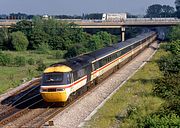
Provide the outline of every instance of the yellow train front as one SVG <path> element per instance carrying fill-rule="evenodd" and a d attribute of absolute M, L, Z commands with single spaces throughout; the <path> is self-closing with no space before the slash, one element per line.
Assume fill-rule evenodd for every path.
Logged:
<path fill-rule="evenodd" d="M 45 70 L 42 76 L 41 86 L 40 89 L 40 93 L 43 98 L 46 102 L 65 102 L 77 95 L 84 90 L 84 89 L 89 81 L 90 82 L 91 67 L 91 63 L 90 62 L 95 59 L 88 56 L 84 55 L 83 56 L 77 57 L 64 62 L 59 63 L 51 65 L 51 66 L 46 69 Z"/>
<path fill-rule="evenodd" d="M 56 66 L 51 66 L 46 69 L 45 70 L 42 77 L 41 86 L 40 91 L 41 95 L 45 101 L 50 102 L 66 102 L 70 94 L 70 88 L 68 87 L 71 83 L 71 73 L 72 69 L 70 67 L 63 65 L 58 65 Z"/>

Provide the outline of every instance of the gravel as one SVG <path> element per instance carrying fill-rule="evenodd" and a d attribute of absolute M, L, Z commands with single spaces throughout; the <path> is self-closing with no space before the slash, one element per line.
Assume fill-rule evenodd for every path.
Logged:
<path fill-rule="evenodd" d="M 71 128 L 82 127 L 83 125 L 86 121 L 91 119 L 91 118 L 96 112 L 105 102 L 108 97 L 109 100 L 108 96 L 112 95 L 113 91 L 115 92 L 116 89 L 121 87 L 129 77 L 130 76 L 140 68 L 138 67 L 142 67 L 148 59 L 155 51 L 155 49 L 151 47 L 159 48 L 158 47 L 158 43 L 154 42 L 151 46 L 145 50 L 132 61 L 127 64 L 122 68 L 118 71 L 109 77 L 100 84 L 94 89 L 86 94 L 85 96 L 78 100 L 68 108 L 61 112 L 49 121 L 53 121 L 54 125 L 55 126 L 47 126 L 48 122 L 47 121 L 43 127 L 51 127 L 66 128 Z"/>

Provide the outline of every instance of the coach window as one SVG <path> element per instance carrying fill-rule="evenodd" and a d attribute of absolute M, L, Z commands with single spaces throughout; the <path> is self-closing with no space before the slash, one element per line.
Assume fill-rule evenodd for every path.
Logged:
<path fill-rule="evenodd" d="M 77 77 L 77 71 L 76 71 L 74 72 L 73 73 L 74 80 L 75 82 L 78 78 Z"/>
<path fill-rule="evenodd" d="M 103 65 L 103 60 L 101 60 L 103 59 L 99 60 L 99 66 L 102 67 Z"/>
<path fill-rule="evenodd" d="M 99 68 L 99 61 L 96 62 L 92 64 L 93 71 L 94 71 Z"/>
<path fill-rule="evenodd" d="M 107 58 L 103 58 L 103 66 L 107 64 Z"/>
<path fill-rule="evenodd" d="M 78 78 L 80 78 L 84 76 L 85 74 L 85 69 L 80 69 L 82 70 L 78 70 L 77 73 Z"/>
<path fill-rule="evenodd" d="M 123 49 L 122 51 L 122 55 L 126 53 L 126 49 Z"/>
<path fill-rule="evenodd" d="M 110 56 L 107 57 L 107 62 L 110 62 Z"/>
<path fill-rule="evenodd" d="M 119 51 L 116 53 L 118 58 L 119 57 L 121 56 L 121 51 Z"/>
<path fill-rule="evenodd" d="M 117 57 L 116 53 L 114 53 L 113 56 L 114 59 L 118 58 Z"/>
<path fill-rule="evenodd" d="M 108 57 L 106 57 L 105 60 L 105 64 L 109 63 L 108 62 Z"/>

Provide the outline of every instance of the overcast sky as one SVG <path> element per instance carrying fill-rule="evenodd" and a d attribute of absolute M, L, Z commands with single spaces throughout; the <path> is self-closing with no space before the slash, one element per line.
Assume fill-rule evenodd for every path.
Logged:
<path fill-rule="evenodd" d="M 14 12 L 16 13 L 19 12 L 31 14 L 58 14 L 77 15 L 82 15 L 82 13 L 93 13 L 100 12 L 98 13 L 117 12 L 129 12 L 133 14 L 145 14 L 147 7 L 150 5 L 158 3 L 159 4 L 166 4 L 174 7 L 174 1 L 176 0 L 0 0 L 0 14 L 8 14 Z"/>

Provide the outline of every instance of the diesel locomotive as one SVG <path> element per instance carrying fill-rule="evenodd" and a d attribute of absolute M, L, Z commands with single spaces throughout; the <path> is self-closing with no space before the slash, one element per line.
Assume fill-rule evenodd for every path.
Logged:
<path fill-rule="evenodd" d="M 82 93 L 83 91 L 87 91 L 90 87 L 97 84 L 112 73 L 123 66 L 126 63 L 131 60 L 150 44 L 156 40 L 157 36 L 158 35 L 154 32 L 147 32 L 149 33 L 144 33 L 134 38 L 126 40 L 125 42 L 120 42 L 116 44 L 103 48 L 93 52 L 81 55 L 63 62 L 57 63 L 52 65 L 45 69 L 42 78 L 41 82 L 40 93 L 43 98 L 46 102 L 66 102 L 73 96 Z"/>

